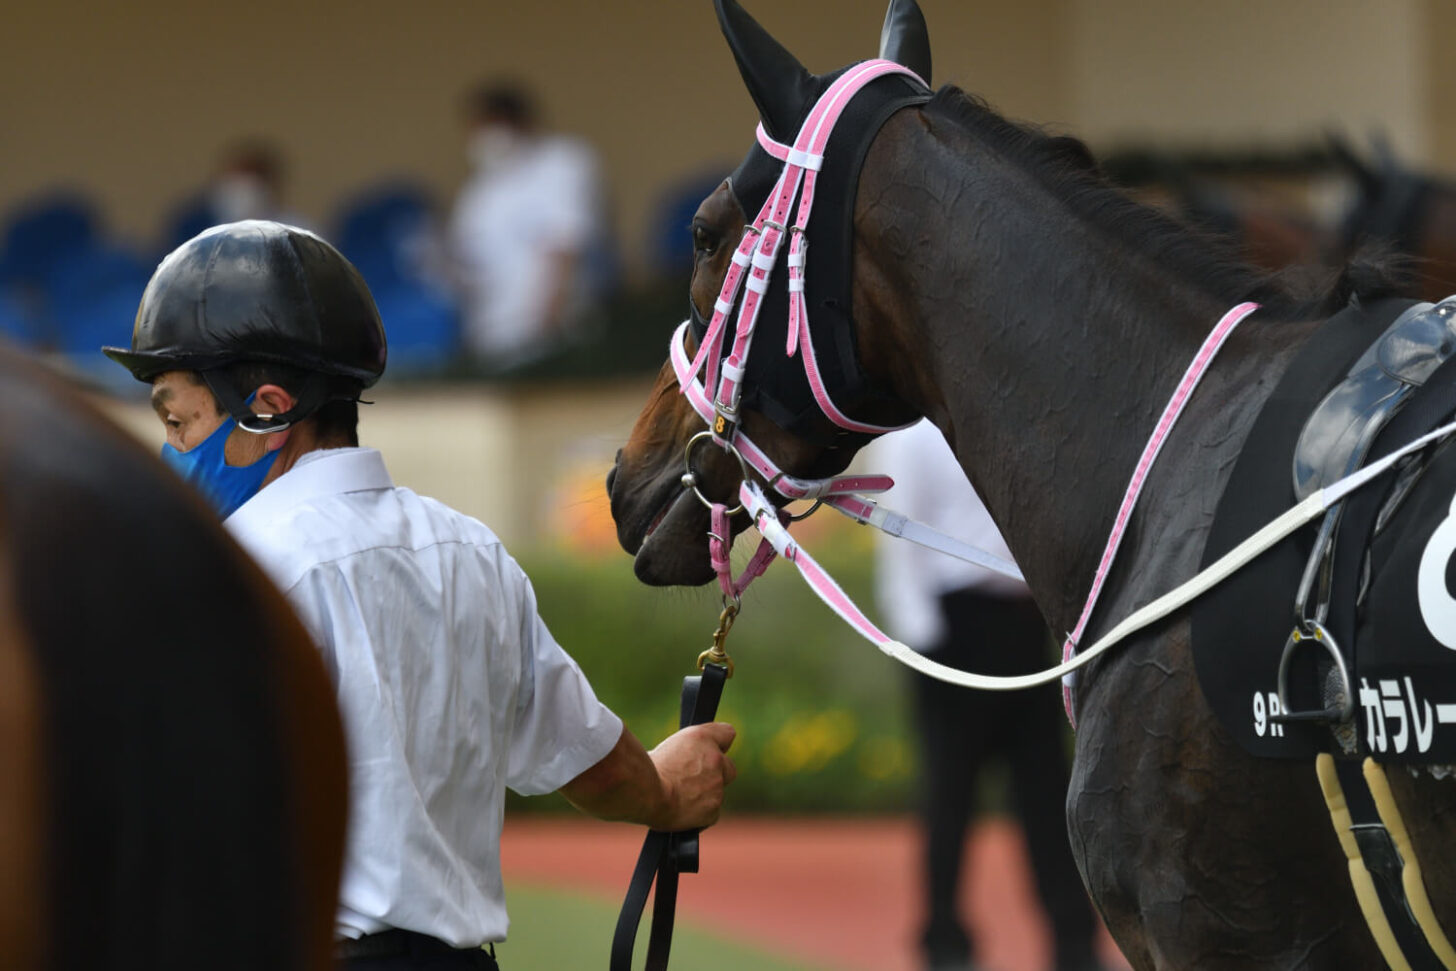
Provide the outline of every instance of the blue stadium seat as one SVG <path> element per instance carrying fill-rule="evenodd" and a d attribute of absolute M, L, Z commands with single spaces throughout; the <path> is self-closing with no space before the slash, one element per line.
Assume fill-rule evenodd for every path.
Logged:
<path fill-rule="evenodd" d="M 721 184 L 728 169 L 713 168 L 683 178 L 666 188 L 660 195 L 649 223 L 648 236 L 648 254 L 652 271 L 660 278 L 686 277 L 691 271 L 693 259 L 692 241 L 689 226 L 701 202 Z"/>
<path fill-rule="evenodd" d="M 41 322 L 20 293 L 16 291 L 0 287 L 0 337 L 18 345 L 29 348 L 36 348 L 43 342 L 44 330 Z"/>
<path fill-rule="evenodd" d="M 389 348 L 389 371 L 395 375 L 419 375 L 437 373 L 449 364 L 459 349 L 459 312 L 452 295 L 429 272 L 426 253 L 438 243 L 432 197 L 421 185 L 403 180 L 389 180 L 360 193 L 340 209 L 333 240 L 343 254 L 357 267 L 371 289 L 385 326 Z"/>
<path fill-rule="evenodd" d="M 440 290 L 417 283 L 399 282 L 372 289 L 385 328 L 388 345 L 388 370 L 392 376 L 416 377 L 437 374 L 446 369 L 455 357 L 459 343 L 459 318 L 456 303 Z"/>
<path fill-rule="evenodd" d="M 137 308 L 152 268 L 130 250 L 114 245 L 97 243 L 70 255 L 54 267 L 45 279 L 45 293 L 56 349 L 76 358 L 78 364 L 87 365 L 99 356 L 99 348 L 104 344 L 128 345 Z"/>
<path fill-rule="evenodd" d="M 340 210 L 333 242 L 359 269 L 371 286 L 418 277 L 417 267 L 413 266 L 421 236 L 433 230 L 433 207 L 430 195 L 423 187 L 404 181 L 390 181 L 371 188 L 357 195 Z"/>
<path fill-rule="evenodd" d="M 0 280 L 30 286 L 41 286 L 50 269 L 68 254 L 90 245 L 96 238 L 98 220 L 95 205 L 78 193 L 61 190 L 36 199 L 15 212 L 7 223 L 0 252 Z"/>
<path fill-rule="evenodd" d="M 185 199 L 172 210 L 168 217 L 163 233 L 164 255 L 220 221 L 207 197 L 205 192 L 198 192 Z"/>

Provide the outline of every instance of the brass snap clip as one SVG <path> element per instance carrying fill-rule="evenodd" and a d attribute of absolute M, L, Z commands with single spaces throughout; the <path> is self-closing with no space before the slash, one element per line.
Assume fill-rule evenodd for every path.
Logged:
<path fill-rule="evenodd" d="M 697 661 L 697 668 L 702 671 L 709 662 L 725 666 L 727 670 L 727 677 L 731 678 L 734 671 L 734 662 L 723 647 L 741 606 L 740 602 L 736 599 L 725 602 L 719 618 L 717 627 L 712 636 L 712 644 L 710 648 L 699 655 Z"/>

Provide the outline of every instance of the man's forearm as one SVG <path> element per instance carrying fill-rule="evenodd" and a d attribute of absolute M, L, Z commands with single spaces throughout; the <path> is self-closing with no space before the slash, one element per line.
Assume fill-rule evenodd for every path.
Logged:
<path fill-rule="evenodd" d="M 668 799 L 664 783 L 642 744 L 625 725 L 618 741 L 606 757 L 562 787 L 561 792 L 575 806 L 585 812 L 602 819 L 634 822 L 653 827 L 664 814 Z"/>
<path fill-rule="evenodd" d="M 561 791 L 577 808 L 603 819 L 633 821 L 656 829 L 675 830 L 706 827 L 717 821 L 725 788 L 737 773 L 726 753 L 737 732 L 727 723 L 708 723 L 679 730 L 648 753 L 626 727 L 613 749 L 602 760 L 562 787 Z"/>

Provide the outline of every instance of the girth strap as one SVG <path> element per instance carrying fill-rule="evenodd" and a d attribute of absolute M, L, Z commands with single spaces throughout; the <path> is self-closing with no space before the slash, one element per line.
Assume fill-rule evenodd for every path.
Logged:
<path fill-rule="evenodd" d="M 657 887 L 644 971 L 663 971 L 667 968 L 672 935 L 679 873 L 697 873 L 699 864 L 699 830 L 672 832 L 651 830 L 645 839 L 635 867 L 613 937 L 610 962 L 610 971 L 629 971 L 637 932 L 654 879 Z M 707 723 L 715 717 L 728 671 L 726 666 L 710 662 L 704 665 L 702 675 L 684 678 L 680 716 L 680 727 Z"/>
<path fill-rule="evenodd" d="M 1388 966 L 1396 971 L 1449 971 L 1456 968 L 1456 955 L 1435 918 L 1421 878 L 1419 865 L 1381 767 L 1373 761 L 1336 760 L 1328 753 L 1321 753 L 1315 761 L 1318 777 L 1340 844 L 1346 856 L 1356 896 L 1372 934 Z"/>

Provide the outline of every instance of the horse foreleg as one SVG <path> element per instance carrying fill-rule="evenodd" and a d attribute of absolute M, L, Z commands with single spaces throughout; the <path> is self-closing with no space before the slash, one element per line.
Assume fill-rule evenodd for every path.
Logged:
<path fill-rule="evenodd" d="M 1360 913 L 1312 763 L 1253 759 L 1237 748 L 1204 704 L 1181 636 L 1129 644 L 1125 652 L 1084 680 L 1076 758 L 1068 801 L 1070 837 L 1089 891 L 1123 952 L 1137 969 L 1338 969 L 1379 967 L 1383 964 Z"/>

